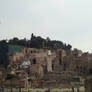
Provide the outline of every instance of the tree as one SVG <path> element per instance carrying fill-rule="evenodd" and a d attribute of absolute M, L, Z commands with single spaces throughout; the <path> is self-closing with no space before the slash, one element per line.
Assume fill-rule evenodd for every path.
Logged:
<path fill-rule="evenodd" d="M 0 41 L 0 65 L 3 65 L 6 69 L 8 65 L 8 45 L 6 41 L 5 40 L 1 40 L 3 41 Z"/>
<path fill-rule="evenodd" d="M 69 43 L 67 46 L 68 51 L 69 49 L 70 51 L 72 47 Z"/>

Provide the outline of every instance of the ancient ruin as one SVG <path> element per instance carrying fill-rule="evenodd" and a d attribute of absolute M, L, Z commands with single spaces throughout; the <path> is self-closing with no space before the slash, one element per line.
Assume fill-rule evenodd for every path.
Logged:
<path fill-rule="evenodd" d="M 55 50 L 40 49 L 30 48 L 24 48 L 23 46 L 20 52 L 17 52 L 11 55 L 9 55 L 9 61 L 8 70 L 11 74 L 11 71 L 16 77 L 20 79 L 20 80 L 15 79 L 22 85 L 20 86 L 31 87 L 63 87 L 68 86 L 66 87 L 71 87 L 71 82 L 73 77 L 76 76 L 80 76 L 89 74 L 91 66 L 90 67 L 90 63 L 88 53 L 82 53 L 82 51 L 74 51 L 70 50 L 66 51 L 61 49 Z"/>

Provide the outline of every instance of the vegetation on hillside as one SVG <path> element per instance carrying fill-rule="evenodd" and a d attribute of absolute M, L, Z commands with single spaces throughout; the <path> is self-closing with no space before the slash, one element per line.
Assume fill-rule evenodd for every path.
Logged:
<path fill-rule="evenodd" d="M 1 40 L 3 41 L 0 41 L 0 65 L 4 66 L 6 68 L 8 64 L 8 45 L 5 40 Z"/>
<path fill-rule="evenodd" d="M 18 45 L 32 48 L 38 48 L 51 49 L 60 49 L 69 50 L 73 47 L 69 44 L 67 46 L 66 44 L 60 41 L 54 40 L 50 40 L 50 38 L 48 37 L 45 39 L 40 36 L 35 36 L 32 32 L 31 39 L 29 40 L 23 39 L 19 39 L 15 37 L 15 38 L 9 40 L 8 44 L 14 45 Z"/>
<path fill-rule="evenodd" d="M 60 49 L 69 50 L 73 47 L 69 44 L 67 45 L 60 41 L 54 40 L 50 40 L 50 38 L 48 37 L 45 39 L 40 36 L 36 36 L 33 34 L 32 33 L 31 38 L 30 40 L 26 40 L 24 37 L 24 39 L 20 39 L 16 37 L 13 37 L 15 38 L 8 40 L 10 41 L 5 40 L 1 40 L 0 43 L 0 65 L 4 65 L 2 66 L 7 67 L 8 63 L 8 55 L 10 51 L 10 47 L 12 47 L 12 45 L 15 46 L 20 46 L 32 48 L 36 48 L 40 49 L 38 48 L 47 49 L 53 49 L 51 50 L 55 49 L 53 50 Z M 13 49 L 12 54 L 14 51 Z"/>

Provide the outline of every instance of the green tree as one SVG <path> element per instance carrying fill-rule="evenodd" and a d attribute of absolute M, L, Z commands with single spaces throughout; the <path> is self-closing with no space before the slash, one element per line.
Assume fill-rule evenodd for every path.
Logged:
<path fill-rule="evenodd" d="M 3 65 L 6 69 L 8 65 L 8 45 L 6 41 L 5 40 L 1 40 L 3 41 L 0 41 L 0 65 Z"/>

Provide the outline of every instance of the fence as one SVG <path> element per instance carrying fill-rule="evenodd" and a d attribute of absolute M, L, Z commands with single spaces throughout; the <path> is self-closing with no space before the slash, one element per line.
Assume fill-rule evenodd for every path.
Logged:
<path fill-rule="evenodd" d="M 52 89 L 46 88 L 34 88 L 36 89 L 30 88 L 29 89 L 23 88 L 0 88 L 0 92 L 85 92 L 85 91 L 84 87 L 82 87 L 78 89 L 76 88 L 74 88 L 74 90 L 71 88 L 50 88 Z"/>

